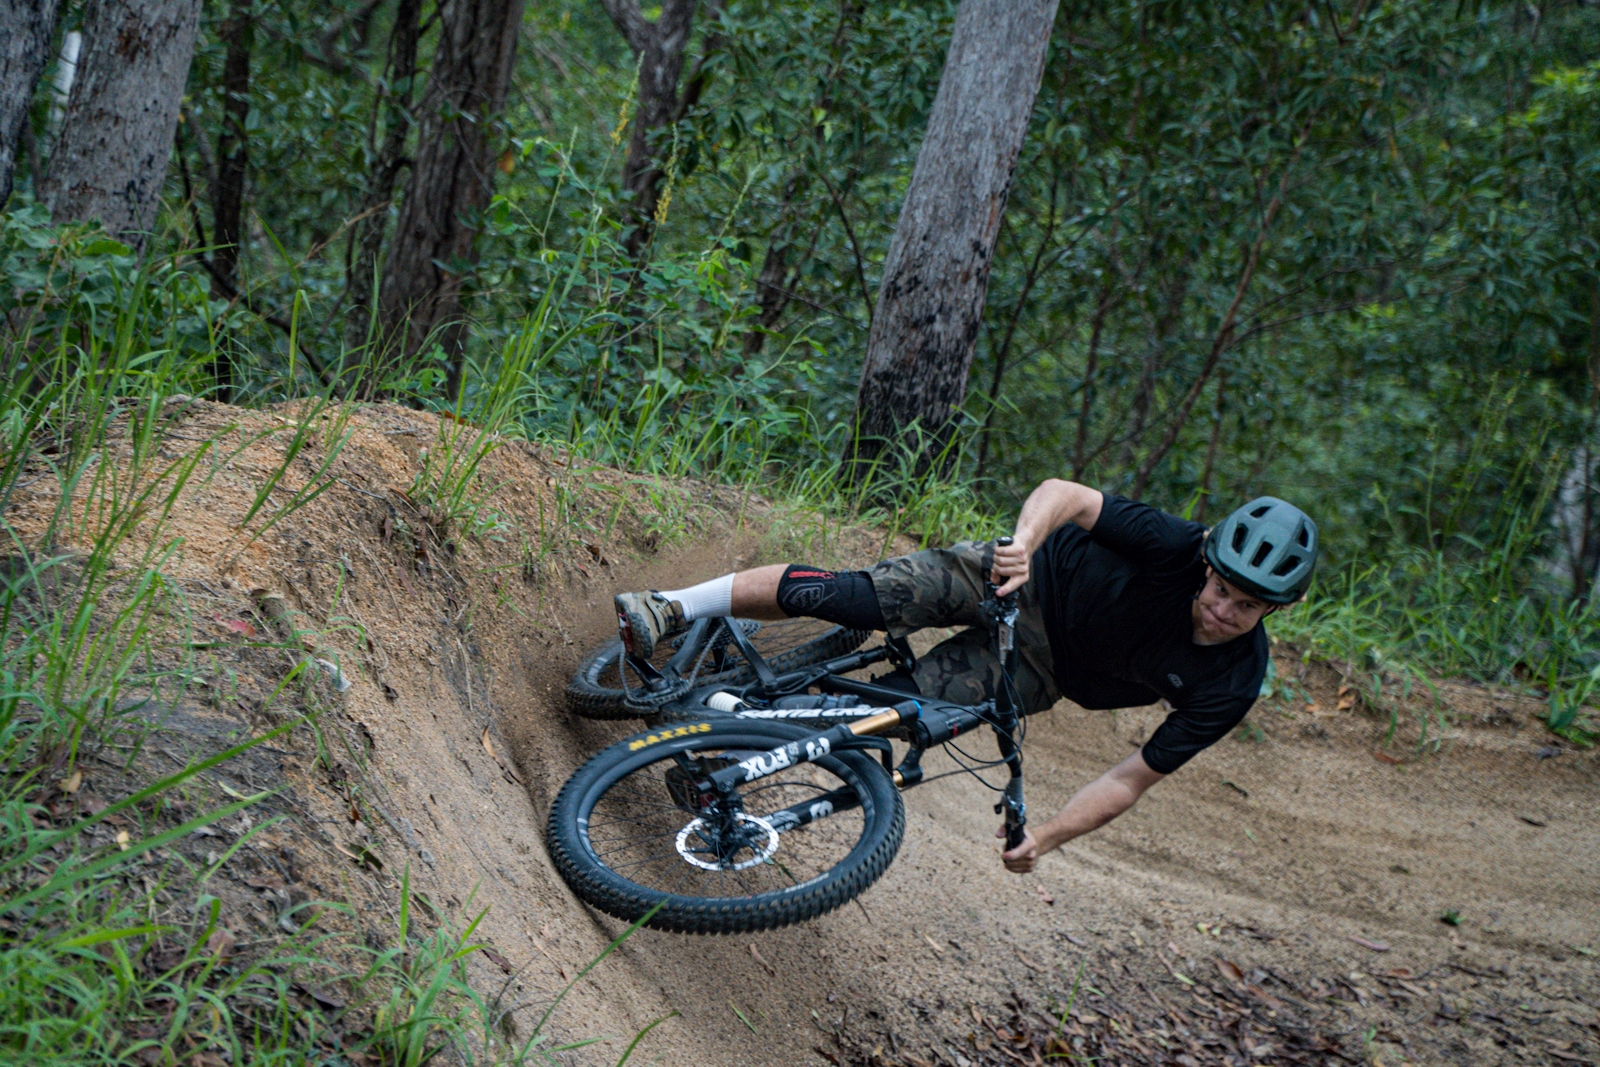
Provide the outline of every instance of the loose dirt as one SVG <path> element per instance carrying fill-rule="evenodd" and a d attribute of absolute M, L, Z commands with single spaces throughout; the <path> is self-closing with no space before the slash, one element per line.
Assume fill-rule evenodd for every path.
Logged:
<path fill-rule="evenodd" d="M 800 927 L 732 939 L 637 933 L 581 979 L 551 1019 L 562 1038 L 604 1037 L 572 1062 L 614 1062 L 638 1030 L 665 1018 L 640 1041 L 631 1062 L 705 1065 L 1099 1063 L 1578 1063 L 1600 1057 L 1600 834 L 1593 817 L 1600 786 L 1596 753 L 1556 744 L 1535 720 L 1533 701 L 1464 684 L 1441 687 L 1439 706 L 1400 708 L 1401 731 L 1386 745 L 1387 717 L 1340 693 L 1341 675 L 1278 647 L 1279 675 L 1298 680 L 1294 701 L 1258 704 L 1250 737 L 1224 740 L 1161 785 L 1118 822 L 1047 857 L 1033 876 L 1008 875 L 998 863 L 991 792 L 962 774 L 908 792 L 908 829 L 899 859 L 859 903 Z M 484 462 L 475 530 L 410 492 L 425 455 L 456 427 L 410 410 L 372 406 L 357 414 L 326 491 L 249 544 L 236 527 L 291 436 L 294 411 L 261 414 L 195 401 L 186 406 L 166 447 L 174 457 L 214 433 L 233 446 L 212 452 L 153 542 L 182 538 L 168 572 L 185 594 L 200 637 L 217 644 L 200 655 L 207 687 L 179 703 L 160 744 L 204 749 L 206 735 L 265 729 L 309 700 L 322 710 L 328 756 L 301 735 L 224 781 L 286 788 L 278 807 L 293 818 L 239 853 L 227 918 L 241 942 L 274 924 L 273 900 L 341 898 L 355 903 L 369 939 L 383 940 L 403 871 L 445 923 L 487 909 L 470 969 L 480 988 L 502 997 L 522 1033 L 624 926 L 579 904 L 552 870 L 542 840 L 543 819 L 559 786 L 586 755 L 631 729 L 572 718 L 561 692 L 582 654 L 614 626 L 608 599 L 618 589 L 664 587 L 791 556 L 826 565 L 866 563 L 886 547 L 878 537 L 726 489 L 637 478 L 508 442 Z M 1089 713 L 1065 703 L 1029 722 L 1026 751 L 1030 811 L 1040 819 L 1150 734 L 1161 708 Z M 326 675 L 307 698 L 273 691 L 298 655 L 250 647 L 239 622 L 327 659 L 351 685 L 341 694 Z M 264 516 L 312 478 L 325 453 L 317 442 L 289 467 Z M 1412 711 L 1444 710 L 1450 725 L 1419 750 Z M 15 512 L 38 525 L 52 503 L 40 484 Z"/>

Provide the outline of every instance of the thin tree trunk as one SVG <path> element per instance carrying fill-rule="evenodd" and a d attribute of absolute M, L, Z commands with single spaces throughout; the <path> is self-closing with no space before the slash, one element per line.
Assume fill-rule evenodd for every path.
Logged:
<path fill-rule="evenodd" d="M 648 246 L 662 208 L 662 196 L 676 148 L 668 134 L 700 98 L 708 78 L 707 57 L 719 47 L 716 35 L 710 35 L 681 98 L 679 84 L 698 0 L 664 0 L 654 21 L 644 17 L 638 0 L 601 0 L 602 5 L 638 60 L 637 108 L 630 133 L 628 154 L 623 168 L 622 185 L 627 205 L 629 227 L 624 237 L 624 246 L 631 258 L 638 262 Z M 720 14 L 720 0 L 709 5 L 711 15 Z"/>
<path fill-rule="evenodd" d="M 1220 440 L 1223 420 L 1227 380 L 1227 373 L 1225 369 L 1218 377 L 1218 385 L 1213 408 L 1213 421 L 1206 454 L 1200 486 L 1200 493 L 1194 515 L 1194 520 L 1203 524 L 1210 495 L 1214 468 Z"/>
<path fill-rule="evenodd" d="M 1235 292 L 1215 335 L 1200 373 L 1181 402 L 1160 443 L 1149 453 L 1137 472 L 1132 489 L 1132 497 L 1141 498 L 1155 469 L 1177 441 L 1197 399 L 1215 370 L 1222 355 L 1232 343 L 1237 323 L 1238 312 L 1250 288 L 1263 246 L 1281 205 L 1293 162 L 1292 158 L 1284 167 L 1276 194 L 1267 207 L 1238 279 Z"/>
<path fill-rule="evenodd" d="M 1152 336 L 1143 358 L 1139 384 L 1130 406 L 1130 420 L 1118 464 L 1125 469 L 1134 465 L 1137 445 L 1144 434 L 1161 366 L 1172 337 L 1182 319 L 1182 308 L 1187 296 L 1188 282 L 1188 265 L 1186 260 L 1180 266 L 1177 276 L 1166 288 L 1164 304 L 1157 313 Z"/>
<path fill-rule="evenodd" d="M 915 462 L 922 467 L 945 450 L 955 414 L 966 393 L 971 362 L 979 332 L 994 248 L 1012 176 L 1041 79 L 1057 0 L 962 0 L 933 109 L 885 264 L 857 398 L 854 439 L 849 445 L 856 477 L 896 441 L 918 449 Z M 911 446 L 907 435 L 914 424 L 924 432 L 920 446 Z"/>
<path fill-rule="evenodd" d="M 56 222 L 98 219 L 109 233 L 141 252 L 155 221 L 198 26 L 200 7 L 198 0 L 89 0 L 84 17 L 84 44 L 60 136 L 51 157 L 46 178 L 45 200 Z"/>
<path fill-rule="evenodd" d="M 1030 261 L 1016 302 L 1011 311 L 1001 343 L 994 351 L 994 364 L 987 394 L 987 409 L 980 433 L 979 450 L 975 474 L 981 478 L 985 471 L 991 443 L 994 420 L 1003 379 L 1015 337 L 1032 290 L 1043 273 L 1045 252 L 1051 247 L 1059 219 L 1058 200 L 1061 174 L 1059 166 L 1053 175 L 1050 194 L 1050 209 L 1045 230 Z"/>
<path fill-rule="evenodd" d="M 1118 274 L 1108 266 L 1097 302 L 1090 333 L 1084 374 L 1080 391 L 1080 411 L 1075 443 L 1073 480 L 1080 480 L 1088 463 L 1087 450 L 1089 422 L 1093 406 L 1093 390 L 1098 369 L 1098 356 L 1104 326 L 1112 300 L 1113 292 L 1113 281 Z"/>
<path fill-rule="evenodd" d="M 0 208 L 4 207 L 11 193 L 18 146 L 28 119 L 35 88 L 49 57 L 60 0 L 0 0 Z"/>
<path fill-rule="evenodd" d="M 746 357 L 756 356 L 764 346 L 767 334 L 774 328 L 788 306 L 794 283 L 791 274 L 797 275 L 816 244 L 818 227 L 813 227 L 809 246 L 801 246 L 796 239 L 802 222 L 795 205 L 804 198 L 810 180 L 803 170 L 797 170 L 784 184 L 780 222 L 771 233 L 756 284 L 757 313 L 753 329 L 745 335 L 744 350 Z M 796 262 L 791 262 L 791 257 L 798 251 L 802 253 Z"/>
<path fill-rule="evenodd" d="M 347 267 L 347 307 L 345 321 L 346 352 L 362 351 L 369 340 L 381 341 L 381 330 L 374 331 L 373 304 L 379 262 L 396 184 L 406 161 L 403 153 L 411 130 L 411 104 L 414 97 L 420 29 L 421 0 L 398 0 L 388 48 L 387 68 L 380 92 L 378 120 L 383 124 L 383 141 L 375 150 L 362 209 L 350 235 L 350 251 Z M 384 387 L 377 374 L 363 380 L 362 394 L 371 398 Z M 369 364 L 381 353 L 365 352 Z"/>
<path fill-rule="evenodd" d="M 218 138 L 216 180 L 211 191 L 215 251 L 211 254 L 215 272 L 228 290 L 239 292 L 238 271 L 242 233 L 243 206 L 248 160 L 247 120 L 249 111 L 253 31 L 250 0 L 233 0 L 229 18 L 222 27 L 222 38 L 228 43 L 223 76 L 224 105 L 222 127 Z M 228 338 L 224 338 L 211 369 L 219 401 L 232 402 L 237 377 Z"/>
<path fill-rule="evenodd" d="M 524 0 L 446 0 L 439 11 L 440 35 L 418 125 L 416 158 L 406 188 L 384 276 L 380 299 L 386 339 L 406 358 L 415 355 L 431 337 L 442 346 L 448 363 L 447 395 L 459 397 L 466 326 L 463 320 L 462 286 L 477 257 L 475 242 L 477 217 L 492 199 L 495 152 L 501 136 L 498 121 L 508 91 Z"/>

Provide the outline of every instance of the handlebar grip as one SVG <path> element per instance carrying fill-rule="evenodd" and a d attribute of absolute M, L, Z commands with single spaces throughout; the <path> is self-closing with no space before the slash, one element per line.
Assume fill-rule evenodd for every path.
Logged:
<path fill-rule="evenodd" d="M 1010 536 L 1003 536 L 996 539 L 995 543 L 997 547 L 1002 547 L 1009 546 L 1014 543 L 1014 538 Z"/>

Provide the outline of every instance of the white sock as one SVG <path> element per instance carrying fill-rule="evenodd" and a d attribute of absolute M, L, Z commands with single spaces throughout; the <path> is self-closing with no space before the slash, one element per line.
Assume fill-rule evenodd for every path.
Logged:
<path fill-rule="evenodd" d="M 721 577 L 704 582 L 682 590 L 660 592 L 665 599 L 678 601 L 682 607 L 685 621 L 691 622 L 701 618 L 730 616 L 732 612 L 732 594 L 735 575 L 730 573 Z"/>

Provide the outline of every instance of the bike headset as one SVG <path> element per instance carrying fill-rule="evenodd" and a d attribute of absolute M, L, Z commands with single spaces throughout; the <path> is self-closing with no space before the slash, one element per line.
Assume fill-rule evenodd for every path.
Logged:
<path fill-rule="evenodd" d="M 1285 606 L 1302 599 L 1310 586 L 1318 555 L 1318 534 L 1316 525 L 1303 511 L 1281 499 L 1263 496 L 1249 502 L 1232 513 L 1208 534 L 1203 547 L 1204 558 L 1213 570 L 1233 586 L 1273 606 Z"/>

